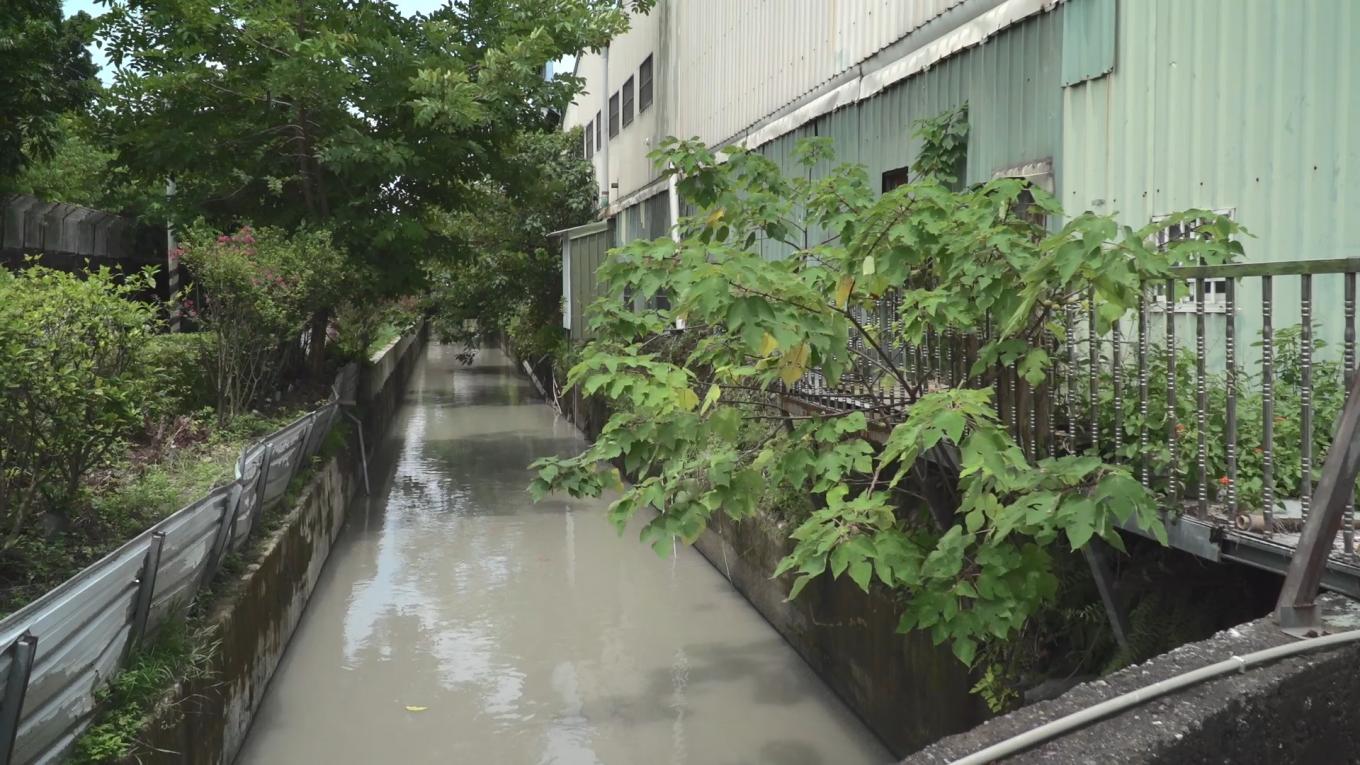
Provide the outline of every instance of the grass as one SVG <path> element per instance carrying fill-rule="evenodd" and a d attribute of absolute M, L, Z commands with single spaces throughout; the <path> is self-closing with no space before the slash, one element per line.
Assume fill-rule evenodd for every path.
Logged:
<path fill-rule="evenodd" d="M 376 353 L 401 336 L 403 329 L 391 322 L 384 322 L 378 329 L 366 352 L 366 356 L 370 358 Z"/>
<path fill-rule="evenodd" d="M 119 761 L 129 756 L 141 743 L 140 738 L 160 704 L 166 703 L 168 690 L 177 682 L 205 679 L 211 675 L 211 658 L 217 646 L 207 628 L 196 620 L 172 615 L 149 643 L 137 650 L 128 666 L 96 693 L 101 711 L 97 722 L 84 732 L 77 741 L 69 762 L 81 765 Z"/>

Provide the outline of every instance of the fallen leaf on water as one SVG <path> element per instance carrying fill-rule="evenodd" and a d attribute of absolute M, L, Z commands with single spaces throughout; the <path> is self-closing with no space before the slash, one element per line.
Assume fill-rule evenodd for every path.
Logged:
<path fill-rule="evenodd" d="M 429 708 L 425 706 L 406 705 L 405 709 L 410 712 L 421 712 L 425 711 Z"/>

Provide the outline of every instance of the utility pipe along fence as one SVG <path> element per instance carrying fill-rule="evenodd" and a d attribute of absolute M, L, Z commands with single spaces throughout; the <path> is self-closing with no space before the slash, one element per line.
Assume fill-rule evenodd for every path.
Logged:
<path fill-rule="evenodd" d="M 243 549 L 263 512 L 281 503 L 292 480 L 317 452 L 339 417 L 341 402 L 353 401 L 358 367 L 352 364 L 340 371 L 329 402 L 243 450 L 235 466 L 235 479 L 166 518 L 31 604 L 0 621 L 0 704 L 0 765 L 59 761 L 97 712 L 95 693 L 159 627 L 212 581 L 227 554 Z"/>
<path fill-rule="evenodd" d="M 1135 476 L 1164 499 L 1172 545 L 1213 560 L 1229 559 L 1284 573 L 1308 519 L 1314 498 L 1319 439 L 1325 444 L 1356 371 L 1356 281 L 1360 258 L 1179 267 L 1165 283 L 1147 285 L 1135 314 L 1100 333 L 1093 296 L 1059 308 L 1063 337 L 1051 333 L 1044 341 L 1052 363 L 1042 383 L 1029 385 L 1014 366 L 990 369 L 999 414 L 1029 458 L 1088 452 L 1128 465 Z M 901 298 L 889 294 L 871 308 L 858 309 L 859 330 L 852 334 L 851 346 L 861 360 L 833 386 L 814 368 L 786 392 L 790 397 L 833 410 L 859 409 L 883 427 L 903 419 L 914 399 L 875 358 L 883 355 L 920 391 L 980 383 L 969 373 L 993 327 L 930 332 L 919 345 L 907 342 L 895 323 Z M 1360 557 L 1356 554 L 1354 493 L 1347 487 L 1338 542 L 1331 536 L 1309 551 L 1327 559 L 1323 585 L 1360 598 Z M 1328 421 L 1318 421 L 1318 395 L 1323 392 Z M 1331 347 L 1315 354 L 1315 345 L 1326 337 Z"/>

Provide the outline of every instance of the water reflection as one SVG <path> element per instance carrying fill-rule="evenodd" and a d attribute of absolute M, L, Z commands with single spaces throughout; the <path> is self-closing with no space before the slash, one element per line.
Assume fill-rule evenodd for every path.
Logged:
<path fill-rule="evenodd" d="M 459 367 L 450 350 L 435 347 L 413 376 L 410 394 L 374 467 L 374 498 L 359 501 L 257 717 L 242 762 L 697 763 L 829 763 L 888 762 L 887 754 L 725 580 L 693 551 L 683 548 L 670 560 L 659 559 L 630 532 L 621 540 L 603 518 L 604 503 L 555 499 L 533 506 L 525 493 L 529 461 L 545 454 L 572 454 L 583 445 L 576 431 L 530 397 L 527 386 L 496 353 L 484 353 L 478 367 Z"/>

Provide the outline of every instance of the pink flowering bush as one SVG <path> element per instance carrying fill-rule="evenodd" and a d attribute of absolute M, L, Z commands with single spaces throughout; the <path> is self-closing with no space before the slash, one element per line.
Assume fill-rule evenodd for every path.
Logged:
<path fill-rule="evenodd" d="M 213 335 L 208 361 L 212 371 L 219 422 L 224 424 L 263 401 L 279 389 L 282 376 L 302 353 L 304 328 L 312 315 L 335 305 L 343 278 L 345 258 L 326 231 L 287 232 L 271 228 L 255 229 L 247 225 L 228 235 L 199 226 L 189 232 L 176 255 L 190 272 L 191 285 L 180 302 L 181 315 L 195 320 Z"/>

